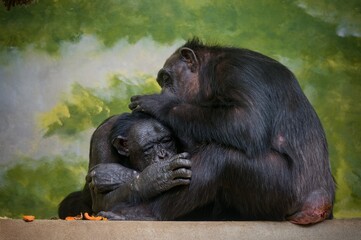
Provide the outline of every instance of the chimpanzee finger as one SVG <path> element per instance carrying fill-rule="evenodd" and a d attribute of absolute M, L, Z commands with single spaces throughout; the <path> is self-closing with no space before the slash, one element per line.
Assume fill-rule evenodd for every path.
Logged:
<path fill-rule="evenodd" d="M 191 156 L 190 155 L 188 152 L 183 152 L 177 155 L 179 157 L 177 158 L 182 158 L 187 159 Z"/>
<path fill-rule="evenodd" d="M 86 179 L 85 177 L 87 183 L 92 181 L 92 177 L 93 177 L 90 173 L 86 175 Z"/>
<path fill-rule="evenodd" d="M 181 185 L 189 185 L 191 180 L 189 179 L 176 179 L 172 181 L 171 180 L 171 185 L 170 189 L 171 188 Z"/>
<path fill-rule="evenodd" d="M 172 161 L 176 159 L 188 159 L 190 158 L 190 154 L 186 152 L 184 152 L 179 154 L 173 155 L 170 159 L 170 161 Z"/>
<path fill-rule="evenodd" d="M 134 110 L 135 109 L 138 107 L 138 102 L 131 102 L 128 106 L 130 110 Z"/>
<path fill-rule="evenodd" d="M 133 109 L 132 108 L 132 112 L 144 112 L 144 108 L 143 110 L 139 105 L 137 106 Z"/>
<path fill-rule="evenodd" d="M 182 168 L 180 168 L 176 170 L 171 174 L 174 179 L 180 179 L 178 178 L 185 179 L 190 179 L 192 175 L 192 171 L 188 169 Z"/>
<path fill-rule="evenodd" d="M 141 95 L 134 95 L 136 96 L 132 96 L 130 99 L 131 102 L 137 101 Z"/>
<path fill-rule="evenodd" d="M 96 171 L 94 170 L 90 170 L 90 171 L 86 176 L 86 182 L 91 182 L 93 178 L 96 174 Z"/>
<path fill-rule="evenodd" d="M 179 158 L 181 159 L 176 159 L 172 160 L 168 166 L 169 168 L 169 170 L 174 170 L 180 168 L 191 168 L 191 161 L 187 159 L 185 159 Z"/>

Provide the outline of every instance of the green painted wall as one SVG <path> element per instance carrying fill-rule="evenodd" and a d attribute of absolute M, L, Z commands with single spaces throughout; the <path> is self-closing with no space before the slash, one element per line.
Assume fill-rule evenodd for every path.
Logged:
<path fill-rule="evenodd" d="M 227 0 L 212 1 L 200 0 L 145 1 L 139 0 L 119 1 L 41 0 L 27 6 L 17 6 L 8 11 L 0 5 L 0 167 L 0 216 L 17 218 L 24 214 L 33 214 L 41 218 L 56 217 L 57 205 L 67 193 L 81 189 L 86 172 L 90 134 L 101 121 L 112 114 L 127 111 L 129 97 L 135 94 L 157 92 L 159 88 L 154 80 L 157 71 L 171 53 L 187 39 L 196 36 L 206 42 L 248 48 L 259 51 L 280 61 L 294 71 L 302 87 L 317 111 L 326 130 L 333 173 L 338 184 L 335 212 L 337 218 L 361 217 L 361 96 L 361 7 L 358 0 L 345 1 L 307 0 L 293 1 L 269 0 L 251 1 Z"/>

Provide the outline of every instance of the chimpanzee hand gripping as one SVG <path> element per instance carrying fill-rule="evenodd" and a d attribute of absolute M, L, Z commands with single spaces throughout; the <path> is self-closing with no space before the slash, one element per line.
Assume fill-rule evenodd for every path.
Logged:
<path fill-rule="evenodd" d="M 203 45 L 198 39 L 193 39 L 177 50 L 166 62 L 158 74 L 157 80 L 162 88 L 162 93 L 158 94 L 132 97 L 130 107 L 134 111 L 142 111 L 152 115 L 173 130 L 178 137 L 191 143 L 185 146 L 191 154 L 192 168 L 192 178 L 190 184 L 178 191 L 169 191 L 162 194 L 150 203 L 149 207 L 156 218 L 162 220 L 171 220 L 182 216 L 200 207 L 213 202 L 215 206 L 214 217 L 230 208 L 236 212 L 239 220 L 286 220 L 298 224 L 313 224 L 332 217 L 335 189 L 335 184 L 331 173 L 325 134 L 319 119 L 300 87 L 294 75 L 284 66 L 278 62 L 259 53 L 244 49 Z"/>
<path fill-rule="evenodd" d="M 87 182 L 83 190 L 69 194 L 61 203 L 59 207 L 59 217 L 74 216 L 82 212 L 95 213 L 114 219 L 123 219 L 128 218 L 137 219 L 139 215 L 141 219 L 154 219 L 147 208 L 143 208 L 143 202 L 163 192 L 175 187 L 189 184 L 191 175 L 190 167 L 191 163 L 187 158 L 187 153 L 176 154 L 176 142 L 168 129 L 148 115 L 141 113 L 130 114 L 126 113 L 121 115 L 111 117 L 101 124 L 95 131 L 92 136 L 90 148 L 89 172 L 86 178 Z M 136 205 L 136 211 L 126 211 Z"/>

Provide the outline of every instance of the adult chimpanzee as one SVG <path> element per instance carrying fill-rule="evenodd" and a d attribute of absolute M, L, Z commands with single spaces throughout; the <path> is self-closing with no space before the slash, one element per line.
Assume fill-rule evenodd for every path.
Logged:
<path fill-rule="evenodd" d="M 96 213 L 100 211 L 110 211 L 103 213 L 117 219 L 117 214 L 112 214 L 112 210 L 126 214 L 126 207 L 134 205 L 138 206 L 137 213 L 131 212 L 129 217 L 136 219 L 138 215 L 145 217 L 148 212 L 142 211 L 141 202 L 153 197 L 176 186 L 189 184 L 191 174 L 190 167 L 190 161 L 186 159 L 187 153 L 176 154 L 176 142 L 168 129 L 148 115 L 141 113 L 124 114 L 111 117 L 101 124 L 94 132 L 91 139 L 89 168 L 86 185 L 82 191 L 71 193 L 61 202 L 58 215 L 62 218 L 84 212 Z"/>
<path fill-rule="evenodd" d="M 134 111 L 143 111 L 152 115 L 173 130 L 178 137 L 184 140 L 189 139 L 192 143 L 187 150 L 191 153 L 192 167 L 192 179 L 190 185 L 176 192 L 170 191 L 159 196 L 149 206 L 157 219 L 174 219 L 210 202 L 215 202 L 219 210 L 230 208 L 237 209 L 239 219 L 252 220 L 288 220 L 297 224 L 310 224 L 319 222 L 332 217 L 335 186 L 330 169 L 326 139 L 324 131 L 317 115 L 301 89 L 294 75 L 284 66 L 278 62 L 257 52 L 236 48 L 204 45 L 196 39 L 189 41 L 170 56 L 158 74 L 157 80 L 162 88 L 162 93 L 150 95 L 132 97 L 130 107 Z"/>

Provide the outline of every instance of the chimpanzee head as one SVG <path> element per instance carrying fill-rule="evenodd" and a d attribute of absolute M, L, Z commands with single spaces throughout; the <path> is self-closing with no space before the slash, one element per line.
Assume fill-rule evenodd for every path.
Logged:
<path fill-rule="evenodd" d="M 156 162 L 164 160 L 176 154 L 176 145 L 171 133 L 167 128 L 157 121 L 153 119 L 140 119 L 142 120 L 135 121 L 129 129 L 127 136 L 118 136 L 112 140 L 113 146 L 117 149 L 119 154 L 129 157 L 129 162 L 132 167 L 137 170 L 142 171 L 148 166 Z"/>
<path fill-rule="evenodd" d="M 167 59 L 162 69 L 158 72 L 157 81 L 162 88 L 162 93 L 170 93 L 175 95 L 181 99 L 192 100 L 192 98 L 198 94 L 200 87 L 199 77 L 200 67 L 200 59 L 197 55 L 195 49 L 192 49 L 192 46 L 201 46 L 199 40 L 193 40 L 188 42 L 182 47 L 181 47 Z"/>

